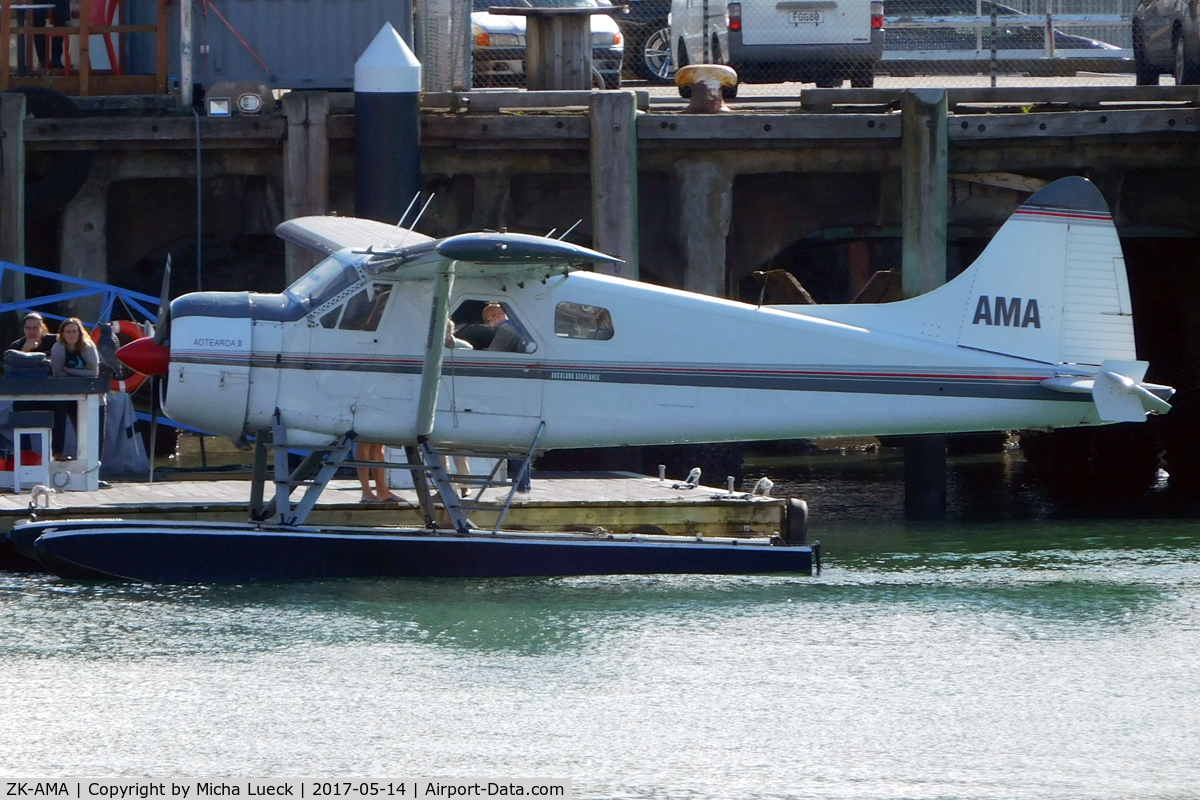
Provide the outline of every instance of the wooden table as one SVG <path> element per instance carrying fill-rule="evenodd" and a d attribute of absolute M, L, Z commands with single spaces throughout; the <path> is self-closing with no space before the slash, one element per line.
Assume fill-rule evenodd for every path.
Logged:
<path fill-rule="evenodd" d="M 488 12 L 495 15 L 522 16 L 527 17 L 525 70 L 527 90 L 586 90 L 592 87 L 592 52 L 590 18 L 594 14 L 613 13 L 610 7 L 559 8 L 491 7 Z"/>

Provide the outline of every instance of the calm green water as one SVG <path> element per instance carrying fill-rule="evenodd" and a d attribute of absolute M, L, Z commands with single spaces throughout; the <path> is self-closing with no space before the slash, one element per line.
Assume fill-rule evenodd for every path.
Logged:
<path fill-rule="evenodd" d="M 238 587 L 167 587 L 69 583 L 45 576 L 0 575 L 0 773 L 46 776 L 389 776 L 572 777 L 577 797 L 744 798 L 1196 798 L 1200 788 L 1200 524 L 1189 521 L 1026 522 L 907 526 L 846 515 L 816 525 L 828 552 L 825 573 L 815 578 L 612 578 L 470 581 L 356 581 Z"/>

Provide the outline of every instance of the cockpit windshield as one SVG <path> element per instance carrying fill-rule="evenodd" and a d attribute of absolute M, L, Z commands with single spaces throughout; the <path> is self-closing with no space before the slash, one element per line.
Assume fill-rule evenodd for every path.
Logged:
<path fill-rule="evenodd" d="M 356 268 L 335 254 L 324 260 L 290 286 L 285 292 L 310 310 L 317 308 L 331 298 L 358 282 L 360 277 Z"/>

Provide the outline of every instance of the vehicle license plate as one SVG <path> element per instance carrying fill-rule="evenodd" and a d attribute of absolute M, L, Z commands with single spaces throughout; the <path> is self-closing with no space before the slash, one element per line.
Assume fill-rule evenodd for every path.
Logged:
<path fill-rule="evenodd" d="M 820 25 L 822 13 L 817 11 L 793 11 L 789 13 L 789 19 L 792 25 Z"/>

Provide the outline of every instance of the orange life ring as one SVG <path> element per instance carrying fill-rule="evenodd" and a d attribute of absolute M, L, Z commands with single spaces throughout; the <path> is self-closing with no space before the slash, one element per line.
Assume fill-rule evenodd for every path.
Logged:
<path fill-rule="evenodd" d="M 114 332 L 118 337 L 119 342 L 123 345 L 131 341 L 144 338 L 144 333 L 141 327 L 137 323 L 127 320 L 112 320 L 111 324 Z M 137 390 L 145 380 L 147 376 L 136 372 L 126 380 L 110 380 L 110 392 L 132 393 Z M 100 335 L 99 325 L 91 333 L 92 340 L 98 344 Z"/>

